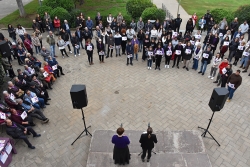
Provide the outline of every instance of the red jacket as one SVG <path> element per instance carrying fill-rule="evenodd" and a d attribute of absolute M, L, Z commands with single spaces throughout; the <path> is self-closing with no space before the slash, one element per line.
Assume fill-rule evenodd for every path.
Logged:
<path fill-rule="evenodd" d="M 60 28 L 60 20 L 58 19 L 54 19 L 54 27 L 56 28 Z"/>
<path fill-rule="evenodd" d="M 27 50 L 32 50 L 32 44 L 30 40 L 29 39 L 25 39 L 27 40 L 24 40 L 24 46 L 25 46 Z"/>
<path fill-rule="evenodd" d="M 222 62 L 219 66 L 219 73 L 222 74 L 222 69 L 227 67 L 228 66 L 228 62 Z"/>

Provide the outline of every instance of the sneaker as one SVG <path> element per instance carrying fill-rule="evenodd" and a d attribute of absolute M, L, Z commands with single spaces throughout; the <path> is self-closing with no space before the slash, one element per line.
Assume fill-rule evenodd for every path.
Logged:
<path fill-rule="evenodd" d="M 214 81 L 213 83 L 218 83 L 218 81 Z"/>
<path fill-rule="evenodd" d="M 169 65 L 167 65 L 167 68 L 169 68 Z"/>
<path fill-rule="evenodd" d="M 155 64 L 154 61 L 153 64 Z"/>
<path fill-rule="evenodd" d="M 167 66 L 168 65 L 165 65 L 165 69 Z"/>
<path fill-rule="evenodd" d="M 230 99 L 227 99 L 227 102 L 230 102 Z"/>
<path fill-rule="evenodd" d="M 198 72 L 199 74 L 203 72 L 201 71 Z"/>
<path fill-rule="evenodd" d="M 74 55 L 75 57 L 77 56 L 75 55 Z"/>
<path fill-rule="evenodd" d="M 211 78 L 211 76 L 208 76 L 208 78 Z"/>
<path fill-rule="evenodd" d="M 150 69 L 150 67 L 147 68 Z"/>
<path fill-rule="evenodd" d="M 31 149 L 35 149 L 35 147 L 31 145 L 32 146 L 27 146 Z"/>
<path fill-rule="evenodd" d="M 150 71 L 152 69 L 150 66 Z"/>
<path fill-rule="evenodd" d="M 37 135 L 33 135 L 33 137 L 40 137 L 42 135 L 40 134 L 35 134 Z"/>
<path fill-rule="evenodd" d="M 61 57 L 64 58 L 64 56 Z"/>
<path fill-rule="evenodd" d="M 80 53 L 77 55 L 80 56 Z"/>
<path fill-rule="evenodd" d="M 213 78 L 215 77 L 211 77 L 211 80 L 215 79 Z"/>
<path fill-rule="evenodd" d="M 72 54 L 72 51 L 69 52 Z"/>

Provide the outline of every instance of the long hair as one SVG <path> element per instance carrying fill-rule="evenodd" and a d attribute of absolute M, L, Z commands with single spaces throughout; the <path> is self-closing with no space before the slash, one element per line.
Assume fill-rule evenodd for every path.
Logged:
<path fill-rule="evenodd" d="M 150 126 L 149 128 L 148 126 L 147 133 L 149 140 L 151 137 L 151 133 L 152 135 L 153 130 Z"/>

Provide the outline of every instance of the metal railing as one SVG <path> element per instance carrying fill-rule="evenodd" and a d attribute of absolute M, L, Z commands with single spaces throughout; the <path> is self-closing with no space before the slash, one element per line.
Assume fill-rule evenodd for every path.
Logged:
<path fill-rule="evenodd" d="M 162 8 L 165 12 L 166 13 L 166 17 L 170 19 L 174 19 L 174 17 L 173 16 L 163 3 L 162 4 Z"/>

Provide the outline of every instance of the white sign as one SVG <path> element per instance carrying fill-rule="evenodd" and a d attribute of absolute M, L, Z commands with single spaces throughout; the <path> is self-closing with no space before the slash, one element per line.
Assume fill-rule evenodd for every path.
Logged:
<path fill-rule="evenodd" d="M 186 49 L 185 53 L 186 51 L 186 54 L 191 54 L 191 49 Z"/>
<path fill-rule="evenodd" d="M 235 88 L 234 85 L 235 84 L 231 84 L 229 81 L 228 86 L 228 87 Z"/>
<path fill-rule="evenodd" d="M 24 120 L 27 116 L 27 114 L 25 110 L 21 115 L 21 118 Z"/>
<path fill-rule="evenodd" d="M 14 101 L 15 100 L 15 96 L 11 93 L 10 95 L 10 99 Z"/>
<path fill-rule="evenodd" d="M 181 55 L 181 50 L 177 50 L 175 51 L 176 55 Z"/>
<path fill-rule="evenodd" d="M 46 78 L 49 74 L 45 71 L 44 70 L 43 76 Z"/>
<path fill-rule="evenodd" d="M 243 50 L 244 48 L 244 46 L 238 46 L 239 51 L 240 50 Z"/>
<path fill-rule="evenodd" d="M 177 35 L 178 37 L 178 33 L 177 32 L 173 32 L 172 36 L 176 37 Z"/>
<path fill-rule="evenodd" d="M 4 120 L 6 119 L 6 114 L 1 112 L 0 113 L 0 118 Z"/>
<path fill-rule="evenodd" d="M 168 50 L 170 51 L 168 51 L 165 53 L 169 56 L 172 55 L 172 51 Z"/>
<path fill-rule="evenodd" d="M 126 58 L 129 58 L 133 57 L 132 54 L 130 54 L 126 56 L 128 57 Z"/>
<path fill-rule="evenodd" d="M 245 56 L 249 56 L 249 52 L 245 52 L 244 50 L 243 55 Z"/>
<path fill-rule="evenodd" d="M 223 45 L 228 46 L 229 44 L 229 42 L 225 41 Z"/>
<path fill-rule="evenodd" d="M 76 45 L 75 48 L 78 49 L 79 49 L 79 45 Z"/>
<path fill-rule="evenodd" d="M 210 57 L 209 56 L 209 54 L 205 53 L 203 53 L 203 57 L 206 58 Z"/>
<path fill-rule="evenodd" d="M 120 45 L 116 46 L 116 49 L 119 49 L 120 47 Z"/>
<path fill-rule="evenodd" d="M 126 41 L 127 39 L 127 37 L 122 37 L 122 41 Z"/>
<path fill-rule="evenodd" d="M 98 55 L 104 55 L 104 52 L 102 51 L 98 53 L 100 54 Z"/>
<path fill-rule="evenodd" d="M 152 51 L 148 51 L 148 55 L 151 56 L 153 56 L 153 52 Z"/>
<path fill-rule="evenodd" d="M 223 35 L 223 33 L 219 33 L 219 36 L 222 37 Z"/>
<path fill-rule="evenodd" d="M 32 103 L 37 103 L 39 101 L 37 96 L 36 96 L 32 98 L 31 99 Z"/>
<path fill-rule="evenodd" d="M 162 55 L 163 54 L 162 51 L 158 50 L 157 50 L 156 54 L 158 55 Z"/>
<path fill-rule="evenodd" d="M 223 68 L 222 71 L 223 75 L 224 74 L 227 72 L 226 68 Z"/>
<path fill-rule="evenodd" d="M 2 163 L 5 164 L 6 160 L 7 160 L 8 156 L 5 151 L 2 151 L 0 157 L 2 158 L 0 158 Z"/>
<path fill-rule="evenodd" d="M 181 44 L 183 47 L 183 49 L 186 45 L 187 44 Z"/>
<path fill-rule="evenodd" d="M 66 47 L 63 46 L 59 47 L 59 50 L 66 49 L 64 48 Z"/>
<path fill-rule="evenodd" d="M 8 143 L 5 148 L 5 149 L 7 153 L 7 154 L 11 154 L 10 153 L 12 150 L 12 146 L 8 141 Z"/>
<path fill-rule="evenodd" d="M 55 65 L 51 67 L 53 68 L 51 69 L 56 70 L 57 69 L 57 65 Z"/>
<path fill-rule="evenodd" d="M 87 50 L 90 51 L 92 51 L 92 46 L 90 44 L 88 47 L 87 45 Z"/>
<path fill-rule="evenodd" d="M 200 39 L 201 37 L 201 35 L 195 35 L 196 40 L 197 39 Z"/>
<path fill-rule="evenodd" d="M 65 44 L 65 46 L 69 45 L 70 43 L 68 40 Z"/>
<path fill-rule="evenodd" d="M 190 40 L 190 42 L 193 46 L 195 43 L 195 41 Z"/>
<path fill-rule="evenodd" d="M 110 46 L 109 49 L 113 49 L 113 46 Z"/>
<path fill-rule="evenodd" d="M 32 68 L 30 73 L 33 74 L 35 73 L 34 67 L 33 70 Z"/>

